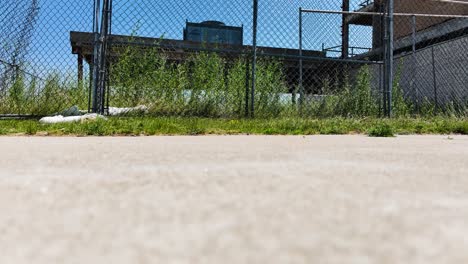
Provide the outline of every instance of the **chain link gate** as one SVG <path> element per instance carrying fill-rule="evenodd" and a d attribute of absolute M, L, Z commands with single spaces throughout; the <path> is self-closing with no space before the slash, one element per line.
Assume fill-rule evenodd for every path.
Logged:
<path fill-rule="evenodd" d="M 338 110 L 340 115 L 347 116 L 390 115 L 391 109 L 386 102 L 389 98 L 385 96 L 390 90 L 384 75 L 389 74 L 385 69 L 387 59 L 385 51 L 371 53 L 378 43 L 374 43 L 377 39 L 383 43 L 388 35 L 383 33 L 387 29 L 385 13 L 327 10 L 301 9 L 299 11 L 300 16 L 299 35 L 299 48 L 301 53 L 299 82 L 300 98 L 311 95 L 300 101 L 300 108 L 314 115 L 319 115 L 321 110 L 326 117 L 329 106 L 333 108 L 331 115 L 336 114 Z M 304 48 L 320 49 L 322 53 L 316 57 L 302 55 Z M 373 24 L 382 29 L 376 38 L 368 27 L 362 25 Z M 304 69 L 305 61 L 310 65 Z M 349 6 L 344 8 L 349 11 Z"/>

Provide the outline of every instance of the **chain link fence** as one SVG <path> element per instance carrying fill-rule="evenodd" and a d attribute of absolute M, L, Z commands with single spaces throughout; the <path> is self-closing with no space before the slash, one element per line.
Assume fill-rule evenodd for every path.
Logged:
<path fill-rule="evenodd" d="M 0 115 L 4 117 L 42 116 L 58 112 L 75 104 L 83 109 L 87 109 L 89 75 L 84 73 L 80 79 L 84 81 L 79 85 L 77 73 L 76 55 L 72 54 L 70 43 L 70 30 L 85 31 L 92 31 L 93 7 L 93 1 L 79 1 L 75 2 L 46 0 L 11 0 L 0 3 Z M 87 68 L 87 64 L 82 67 Z"/>
<path fill-rule="evenodd" d="M 466 14 L 468 10 L 468 5 L 462 5 L 455 9 L 436 10 L 437 15 L 417 15 L 409 14 L 404 16 L 396 17 L 395 24 L 395 87 L 401 95 L 396 100 L 405 100 L 409 102 L 412 109 L 401 109 L 406 111 L 410 110 L 417 113 L 444 113 L 460 115 L 466 115 L 468 98 L 468 88 L 467 84 L 468 78 L 468 36 L 468 18 L 464 16 L 457 17 L 457 14 Z M 433 10 L 426 10 L 426 14 L 435 12 Z"/>
<path fill-rule="evenodd" d="M 468 105 L 468 45 L 468 1 L 441 1 L 423 0 L 418 5 L 412 1 L 394 0 L 393 54 L 388 49 L 390 31 L 387 0 L 341 0 L 325 1 L 287 0 L 180 1 L 126 0 L 91 0 L 72 2 L 53 0 L 12 0 L 0 7 L 0 115 L 11 117 L 52 115 L 76 105 L 83 112 L 96 112 L 113 115 L 122 114 L 141 114 L 157 116 L 190 116 L 236 118 L 251 116 L 262 118 L 283 117 L 348 117 L 383 116 L 393 110 L 394 116 L 448 114 L 466 116 Z M 389 55 L 394 55 L 392 73 L 389 68 Z"/>
<path fill-rule="evenodd" d="M 371 116 L 383 116 L 384 70 L 384 52 L 378 52 L 374 55 L 370 55 L 373 48 L 373 28 L 367 24 L 372 24 L 375 20 L 379 22 L 377 26 L 384 28 L 384 15 L 374 15 L 366 13 L 358 14 L 350 14 L 347 7 L 345 11 L 327 10 L 301 10 L 301 27 L 300 32 L 302 49 L 309 50 L 321 50 L 321 58 L 313 58 L 307 57 L 301 58 L 302 64 L 307 63 L 307 66 L 303 66 L 300 75 L 302 82 L 304 99 L 299 108 L 303 114 L 313 116 L 322 116 L 326 117 L 339 115 L 348 117 Z"/>

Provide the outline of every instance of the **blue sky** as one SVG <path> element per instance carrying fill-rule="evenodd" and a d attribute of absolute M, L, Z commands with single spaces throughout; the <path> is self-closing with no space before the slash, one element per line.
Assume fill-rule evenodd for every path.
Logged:
<path fill-rule="evenodd" d="M 165 38 L 181 39 L 186 18 L 192 22 L 200 22 L 206 20 L 220 20 L 229 25 L 237 26 L 244 25 L 244 44 L 251 44 L 252 0 L 114 0 L 113 29 L 114 34 L 129 34 L 138 27 L 138 35 L 152 37 L 159 37 L 163 34 Z M 31 64 L 37 72 L 48 72 L 53 69 L 75 73 L 76 56 L 71 54 L 69 31 L 92 31 L 92 18 L 93 0 L 77 0 L 73 1 L 55 0 L 40 0 L 40 6 L 39 17 L 30 49 L 29 57 Z M 341 0 L 259 0 L 259 26 L 258 39 L 259 45 L 289 48 L 298 48 L 298 11 L 299 7 L 315 9 L 332 9 L 336 10 L 340 8 Z M 306 49 L 320 49 L 323 42 L 327 46 L 339 45 L 340 17 L 336 15 L 304 15 L 304 44 Z M 354 38 L 358 45 L 370 45 L 370 40 L 361 38 Z M 368 32 L 357 28 L 356 33 Z M 7 0 L 13 2 L 26 0 Z"/>

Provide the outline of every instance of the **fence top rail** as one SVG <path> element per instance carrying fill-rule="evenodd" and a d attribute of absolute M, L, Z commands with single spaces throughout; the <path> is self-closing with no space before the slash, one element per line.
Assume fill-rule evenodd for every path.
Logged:
<path fill-rule="evenodd" d="M 380 16 L 385 15 L 385 13 L 379 12 L 374 12 L 346 11 L 330 10 L 308 9 L 302 9 L 301 7 L 300 12 L 303 13 L 311 13 L 332 14 L 353 15 L 361 15 L 376 16 Z M 422 17 L 443 18 L 468 18 L 468 15 L 460 15 L 432 14 L 410 13 L 394 13 L 394 16 L 411 17 Z"/>

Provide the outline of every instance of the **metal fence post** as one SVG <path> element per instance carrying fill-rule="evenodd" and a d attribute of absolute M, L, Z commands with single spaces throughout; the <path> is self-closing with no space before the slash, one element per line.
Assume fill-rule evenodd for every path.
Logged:
<path fill-rule="evenodd" d="M 107 110 L 107 114 L 109 114 L 110 102 L 111 89 L 110 85 L 111 77 L 111 65 L 112 61 L 108 59 L 107 64 L 106 84 L 105 99 L 106 100 L 105 109 Z M 112 36 L 112 28 L 113 8 L 113 0 L 109 0 L 109 5 L 108 14 L 109 18 L 108 19 L 108 38 L 110 37 Z M 107 41 L 108 48 L 107 46 L 107 51 L 111 50 L 111 46 L 112 44 L 109 39 Z M 106 56 L 110 55 L 106 53 L 107 54 Z"/>
<path fill-rule="evenodd" d="M 99 76 L 100 71 L 99 66 L 100 39 L 99 28 L 99 22 L 100 4 L 101 0 L 94 0 L 94 15 L 93 19 L 94 25 L 93 24 L 94 41 L 93 64 L 93 72 L 92 81 L 93 79 L 92 88 L 92 102 L 91 111 L 95 114 L 98 110 L 98 102 Z"/>
<path fill-rule="evenodd" d="M 412 65 L 413 65 L 412 69 L 413 73 L 411 75 L 411 90 L 413 93 L 413 101 L 416 105 L 416 109 L 419 109 L 419 100 L 417 91 L 415 83 L 415 75 L 417 70 L 416 61 L 416 29 L 417 27 L 416 16 L 414 15 L 411 16 L 412 26 Z"/>
<path fill-rule="evenodd" d="M 91 111 L 94 113 L 104 114 L 105 104 L 105 97 L 107 81 L 108 80 L 107 63 L 108 36 L 110 35 L 111 12 L 112 4 L 112 0 L 103 0 L 102 7 L 102 12 L 101 9 L 101 0 L 95 0 L 94 5 L 95 10 L 94 11 L 93 24 L 94 38 L 93 64 L 92 85 L 92 104 Z M 101 11 L 102 13 L 101 18 L 99 14 Z"/>
<path fill-rule="evenodd" d="M 348 22 L 347 21 L 347 14 L 343 13 L 342 16 L 342 47 L 341 56 L 344 60 L 345 59 L 349 57 L 350 36 L 350 26 Z M 343 0 L 342 5 L 342 11 L 347 12 L 351 11 L 350 10 L 350 0 Z"/>
<path fill-rule="evenodd" d="M 89 67 L 89 75 L 90 81 L 88 89 L 88 113 L 92 112 L 92 100 L 93 96 L 94 80 L 94 68 L 93 64 L 90 64 Z"/>
<path fill-rule="evenodd" d="M 98 102 L 98 113 L 103 115 L 104 109 L 104 105 L 103 100 L 106 78 L 106 58 L 105 54 L 107 43 L 107 35 L 108 13 L 107 14 L 108 6 L 108 0 L 103 0 L 102 15 L 101 19 L 100 40 L 99 65 L 99 69 Z"/>
<path fill-rule="evenodd" d="M 386 98 L 387 100 L 386 104 L 387 108 L 387 117 L 392 117 L 392 95 L 393 87 L 394 79 L 393 81 L 394 75 L 394 69 L 393 71 L 394 59 L 394 0 L 388 0 L 388 23 L 387 52 L 386 65 L 387 65 L 386 69 L 387 73 L 387 94 Z"/>
<path fill-rule="evenodd" d="M 109 62 L 107 59 L 107 52 L 109 47 L 108 42 L 110 31 L 112 0 L 103 0 L 103 5 L 101 26 L 100 39 L 100 61 L 99 69 L 100 67 L 99 88 L 98 100 L 99 107 L 98 114 L 105 114 L 106 94 L 108 82 L 108 70 Z"/>
<path fill-rule="evenodd" d="M 382 112 L 384 109 L 384 98 L 381 98 L 384 93 L 383 88 L 384 90 L 385 84 L 385 82 L 384 65 L 380 64 L 378 65 L 379 77 L 379 86 L 378 90 L 379 102 L 379 117 L 382 117 Z"/>
<path fill-rule="evenodd" d="M 257 52 L 257 36 L 258 14 L 258 0 L 253 0 L 253 47 L 252 68 L 252 79 L 251 100 L 251 106 L 250 104 L 251 112 L 251 117 L 255 117 L 255 100 L 256 78 L 256 74 Z"/>
<path fill-rule="evenodd" d="M 432 46 L 431 50 L 432 62 L 432 66 L 433 84 L 434 95 L 435 109 L 436 113 L 438 110 L 439 103 L 438 102 L 438 93 L 437 80 L 437 76 L 435 62 L 435 55 L 434 46 Z"/>
<path fill-rule="evenodd" d="M 302 11 L 302 7 L 300 7 L 299 10 L 299 57 L 300 55 L 299 62 L 299 108 L 301 113 L 303 111 L 302 110 L 304 99 L 303 75 L 303 28 L 302 19 L 303 19 L 302 15 L 303 15 Z"/>

